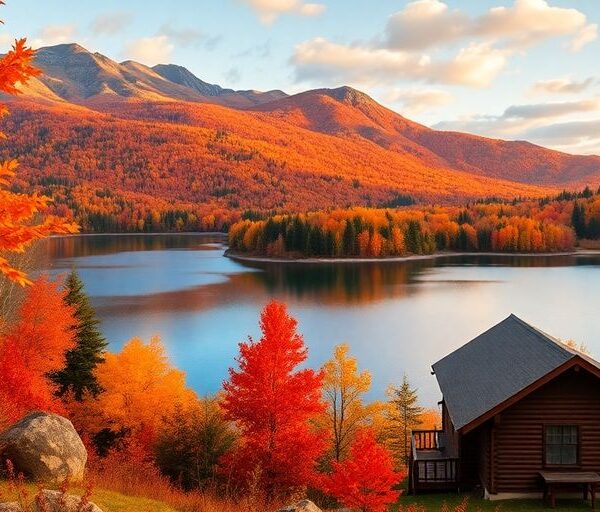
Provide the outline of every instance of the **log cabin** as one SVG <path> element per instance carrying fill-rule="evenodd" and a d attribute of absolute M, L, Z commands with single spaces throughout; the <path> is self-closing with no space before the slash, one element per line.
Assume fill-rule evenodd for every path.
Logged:
<path fill-rule="evenodd" d="M 434 364 L 432 368 L 442 393 L 442 425 L 440 430 L 417 430 L 412 433 L 409 472 L 409 490 L 415 493 L 430 489 L 480 489 L 487 499 L 527 497 L 542 497 L 542 472 L 562 472 L 572 474 L 600 471 L 600 363 L 512 315 Z"/>

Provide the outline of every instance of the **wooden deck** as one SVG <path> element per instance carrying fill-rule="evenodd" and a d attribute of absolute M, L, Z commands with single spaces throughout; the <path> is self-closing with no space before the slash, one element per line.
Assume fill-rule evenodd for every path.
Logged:
<path fill-rule="evenodd" d="M 415 493 L 426 490 L 451 490 L 458 489 L 459 475 L 459 462 L 457 454 L 453 453 L 449 450 L 445 441 L 445 432 L 436 430 L 414 430 L 411 437 L 411 458 L 409 466 L 409 486 L 410 492 Z"/>

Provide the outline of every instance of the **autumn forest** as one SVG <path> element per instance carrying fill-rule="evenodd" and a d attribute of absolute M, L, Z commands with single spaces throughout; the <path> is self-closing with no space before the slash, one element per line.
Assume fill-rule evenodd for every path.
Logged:
<path fill-rule="evenodd" d="M 412 454 L 411 430 L 441 430 L 442 417 L 403 370 L 394 371 L 384 395 L 372 398 L 374 375 L 354 352 L 356 347 L 340 338 L 315 365 L 303 336 L 305 304 L 310 300 L 349 315 L 325 319 L 329 326 L 360 320 L 358 307 L 387 300 L 385 272 L 363 273 L 342 279 L 358 300 L 322 299 L 304 291 L 274 293 L 283 272 L 260 281 L 261 267 L 239 269 L 239 261 L 300 266 L 299 260 L 325 260 L 333 269 L 345 261 L 409 260 L 432 255 L 572 255 L 596 253 L 600 245 L 600 156 L 568 154 L 522 141 L 509 141 L 428 127 L 401 116 L 354 87 L 321 88 L 289 95 L 282 91 L 232 90 L 204 82 L 185 68 L 169 64 L 150 66 L 130 60 L 119 62 L 74 43 L 61 42 L 34 50 L 21 38 L 0 59 L 2 138 L 0 152 L 0 436 L 36 411 L 66 420 L 86 453 L 84 478 L 51 482 L 64 501 L 69 484 L 81 496 L 77 512 L 88 512 L 88 498 L 125 497 L 137 500 L 122 512 L 157 510 L 168 512 L 270 512 L 306 497 L 325 510 L 434 512 L 425 507 L 402 504 Z M 202 316 L 204 301 L 234 309 L 240 304 L 217 296 L 221 285 L 236 295 L 243 279 L 254 286 L 245 299 L 255 307 L 267 292 L 270 296 L 251 317 L 260 330 L 259 338 L 230 339 L 227 324 L 216 335 L 218 345 L 237 346 L 216 393 L 203 394 L 173 362 L 166 337 L 137 334 L 120 345 L 103 330 L 101 315 L 117 311 L 121 327 L 140 303 L 163 306 L 173 324 L 185 314 Z M 218 233 L 221 240 L 194 248 L 197 259 L 208 253 L 205 273 L 184 266 L 185 294 L 178 294 L 176 279 L 158 265 L 143 267 L 140 288 L 128 289 L 116 273 L 106 280 L 120 292 L 98 290 L 103 278 L 85 280 L 87 272 L 105 268 L 133 273 L 135 266 L 102 259 L 85 263 L 74 249 L 56 270 L 39 262 L 36 251 L 49 250 L 43 243 L 85 235 L 166 234 Z M 12 455 L 0 437 L 0 503 L 10 494 L 23 512 L 53 511 L 41 502 L 44 487 Z M 407 341 L 412 352 L 422 342 L 413 326 L 402 325 L 385 337 Z M 388 288 L 403 289 L 401 299 L 422 298 L 403 267 L 388 272 L 407 275 Z M 315 4 L 294 3 L 297 16 L 310 16 Z M 207 349 L 206 366 L 223 355 Z M 229 267 L 214 265 L 216 250 Z M 119 254 L 137 251 L 125 241 Z M 467 497 L 453 512 L 467 512 Z M 369 354 L 379 350 L 366 335 Z M 431 280 L 434 292 L 446 280 Z M 464 289 L 480 281 L 465 278 Z M 500 282 L 487 274 L 480 282 Z M 310 280 L 301 270 L 295 278 Z M 202 335 L 216 337 L 208 327 Z"/>

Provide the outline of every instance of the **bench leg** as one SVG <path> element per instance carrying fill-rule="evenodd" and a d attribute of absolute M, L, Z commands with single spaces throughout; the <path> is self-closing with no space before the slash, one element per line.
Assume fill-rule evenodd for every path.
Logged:
<path fill-rule="evenodd" d="M 556 507 L 555 498 L 554 487 L 553 485 L 549 485 L 550 500 L 550 504 L 551 508 L 555 508 Z"/>
<path fill-rule="evenodd" d="M 591 485 L 587 484 L 584 484 L 583 489 L 583 500 L 586 501 L 587 501 L 588 497 L 588 493 L 590 489 Z"/>

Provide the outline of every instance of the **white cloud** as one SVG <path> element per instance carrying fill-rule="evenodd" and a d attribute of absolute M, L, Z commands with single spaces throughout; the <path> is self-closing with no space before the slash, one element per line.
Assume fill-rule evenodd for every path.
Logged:
<path fill-rule="evenodd" d="M 510 106 L 500 115 L 477 115 L 467 116 L 451 121 L 440 122 L 433 127 L 437 129 L 463 131 L 491 137 L 526 140 L 565 151 L 578 152 L 579 139 L 584 139 L 583 126 L 591 127 L 596 126 L 587 121 L 566 121 L 558 123 L 557 121 L 571 115 L 594 115 L 600 111 L 600 97 L 573 101 L 517 105 Z M 590 132 L 587 136 L 600 139 L 600 134 L 596 138 L 596 133 Z M 565 135 L 563 139 L 559 138 L 561 133 Z M 575 126 L 579 130 L 575 135 Z M 577 141 L 571 138 L 576 135 Z"/>
<path fill-rule="evenodd" d="M 172 53 L 175 47 L 167 35 L 158 35 L 151 37 L 147 37 L 136 40 L 129 43 L 125 46 L 124 53 L 128 59 L 132 59 L 150 66 L 161 63 L 166 63 L 170 62 Z"/>
<path fill-rule="evenodd" d="M 533 94 L 539 93 L 562 94 L 575 94 L 580 93 L 589 88 L 595 81 L 593 76 L 581 81 L 575 81 L 572 79 L 567 77 L 536 82 L 532 87 L 530 93 Z"/>
<path fill-rule="evenodd" d="M 402 107 L 402 113 L 417 114 L 443 106 L 450 104 L 454 101 L 454 97 L 446 91 L 435 89 L 394 89 L 389 91 L 385 98 L 387 102 L 394 103 L 400 103 Z"/>
<path fill-rule="evenodd" d="M 261 23 L 268 25 L 273 23 L 279 16 L 286 14 L 292 14 L 304 16 L 317 16 L 323 13 L 326 9 L 325 5 L 318 3 L 307 3 L 300 0 L 240 0 L 251 7 L 257 14 Z"/>
<path fill-rule="evenodd" d="M 175 27 L 169 23 L 164 23 L 159 31 L 159 35 L 163 35 L 183 46 L 191 46 L 207 39 L 206 34 L 202 31 L 192 27 L 184 28 Z"/>
<path fill-rule="evenodd" d="M 600 105 L 599 99 L 582 100 L 565 102 L 554 102 L 534 104 L 516 105 L 511 106 L 506 109 L 502 117 L 508 119 L 528 119 L 545 120 L 575 113 L 588 112 L 597 110 Z"/>
<path fill-rule="evenodd" d="M 450 10 L 446 4 L 438 0 L 417 0 L 407 4 L 404 9 L 390 16 L 386 29 L 386 47 L 407 50 L 420 50 L 458 40 L 464 36 L 469 22 L 468 16 L 457 10 Z"/>
<path fill-rule="evenodd" d="M 569 49 L 573 52 L 577 52 L 583 48 L 583 47 L 597 39 L 598 35 L 598 24 L 592 24 L 583 28 L 572 40 L 569 45 Z"/>
<path fill-rule="evenodd" d="M 64 43 L 73 43 L 77 37 L 77 31 L 75 26 L 70 24 L 66 24 L 64 25 L 50 25 L 43 28 L 38 32 L 35 38 L 31 42 L 31 47 L 36 48 Z"/>
<path fill-rule="evenodd" d="M 569 47 L 572 51 L 577 51 L 597 38 L 597 25 L 588 23 L 586 15 L 576 9 L 551 6 L 546 0 L 515 0 L 513 5 L 509 7 L 502 6 L 492 8 L 480 17 L 472 18 L 458 10 L 450 10 L 446 4 L 440 0 L 416 0 L 389 18 L 386 30 L 385 44 L 389 47 L 405 50 L 421 50 L 473 38 L 496 43 L 506 48 L 523 49 L 548 39 L 564 36 L 571 36 Z"/>
<path fill-rule="evenodd" d="M 122 11 L 115 11 L 102 14 L 93 19 L 90 25 L 90 28 L 93 33 L 97 35 L 113 35 L 123 31 L 133 20 L 133 16 L 129 13 Z"/>
<path fill-rule="evenodd" d="M 489 87 L 500 73 L 505 69 L 513 56 L 547 40 L 562 37 L 569 38 L 568 49 L 577 51 L 597 37 L 597 26 L 589 23 L 585 15 L 576 9 L 551 6 L 547 0 L 514 0 L 512 5 L 491 8 L 476 18 L 458 9 L 451 9 L 443 0 L 414 0 L 389 18 L 384 33 L 367 41 L 343 44 L 320 38 L 315 38 L 298 45 L 291 60 L 298 81 L 312 81 L 318 83 L 324 80 L 369 85 L 379 81 L 387 85 L 408 80 L 482 88 Z M 297 0 L 281 0 L 281 4 L 294 5 Z M 247 0 L 270 3 L 275 0 Z"/>
<path fill-rule="evenodd" d="M 296 70 L 296 78 L 300 81 L 313 81 L 326 79 L 330 81 L 367 85 L 382 84 L 391 84 L 401 80 L 411 79 L 422 80 L 430 82 L 470 86 L 479 88 L 489 86 L 506 64 L 506 52 L 484 44 L 471 46 L 461 49 L 456 56 L 448 60 L 432 60 L 429 56 L 380 48 L 372 48 L 359 45 L 344 45 L 334 43 L 322 38 L 316 38 L 297 45 L 292 61 Z"/>
<path fill-rule="evenodd" d="M 238 68 L 233 67 L 224 72 L 223 75 L 228 83 L 226 84 L 236 84 L 240 82 L 242 77 L 240 72 Z"/>
<path fill-rule="evenodd" d="M 453 59 L 441 62 L 431 68 L 431 72 L 426 75 L 427 79 L 432 82 L 463 85 L 479 88 L 488 87 L 506 66 L 508 54 L 505 50 L 494 48 L 487 43 L 472 44 L 466 48 L 462 48 Z"/>
<path fill-rule="evenodd" d="M 537 127 L 524 133 L 527 138 L 535 141 L 540 144 L 549 146 L 559 150 L 583 154 L 593 154 L 600 155 L 600 119 L 591 119 L 593 120 L 575 121 L 570 121 Z"/>

